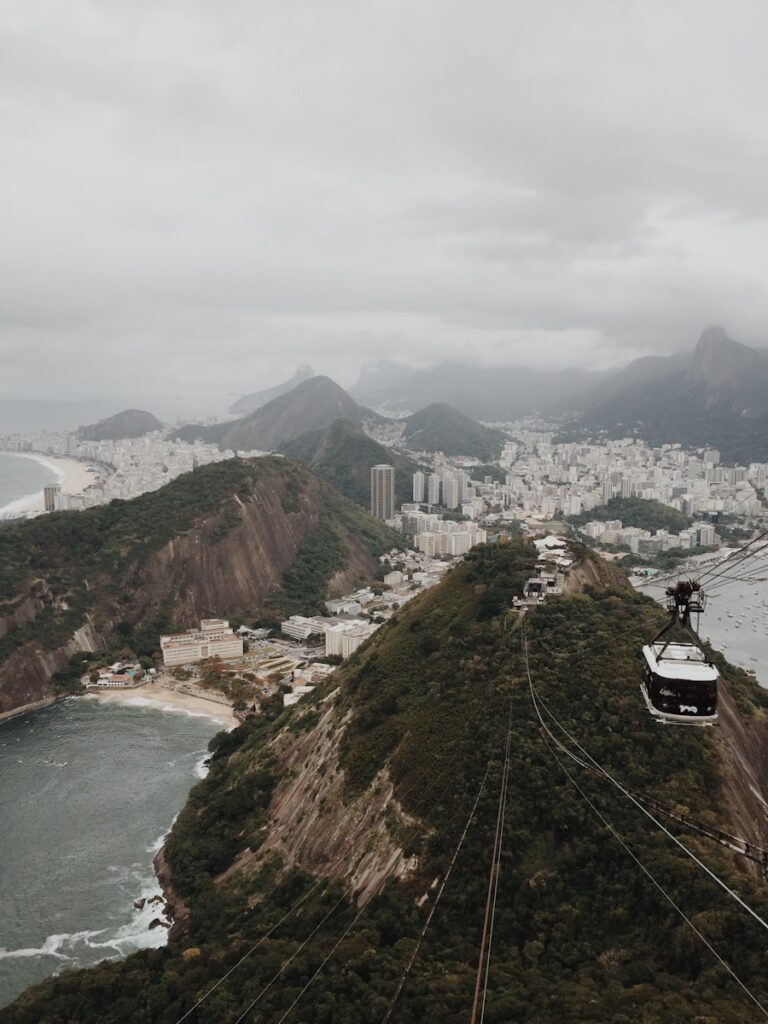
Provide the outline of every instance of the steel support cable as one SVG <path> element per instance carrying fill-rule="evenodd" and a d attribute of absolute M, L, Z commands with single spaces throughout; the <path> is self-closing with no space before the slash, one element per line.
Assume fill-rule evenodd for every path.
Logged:
<path fill-rule="evenodd" d="M 507 740 L 507 754 L 503 782 L 503 808 L 499 841 L 499 847 L 496 866 L 492 908 L 488 941 L 488 947 L 483 984 L 483 992 L 479 1018 L 480 1024 L 484 1021 L 490 968 L 492 953 L 498 890 L 501 871 L 501 861 L 507 800 L 510 758 L 509 754 L 511 739 L 511 706 L 510 709 L 510 729 Z"/>
<path fill-rule="evenodd" d="M 273 925 L 263 934 L 253 946 L 249 948 L 243 956 L 196 1001 L 182 1016 L 178 1018 L 175 1024 L 181 1024 L 215 991 L 289 918 L 302 904 L 322 886 L 326 884 L 327 879 L 321 878 Z"/>
<path fill-rule="evenodd" d="M 327 964 L 346 937 L 375 897 L 379 895 L 387 880 L 385 876 L 380 881 L 368 901 L 360 907 L 343 931 L 321 963 L 308 980 L 293 1001 L 280 1018 L 280 1022 L 285 1020 Z M 277 974 L 265 989 L 259 993 L 234 1024 L 240 1024 L 246 1016 L 260 1000 L 270 986 L 282 973 L 293 957 L 284 962 Z M 408 836 L 407 845 L 423 826 L 425 822 L 418 822 Z M 439 796 L 443 797 L 450 787 L 450 783 L 440 790 Z M 408 789 L 408 794 L 415 788 L 415 784 Z M 301 944 L 303 948 L 310 939 Z M 321 924 L 329 917 L 329 913 Z M 294 956 L 300 951 L 296 949 Z M 344 899 L 343 895 L 340 901 Z"/>
<path fill-rule="evenodd" d="M 610 832 L 641 870 L 715 958 L 746 995 L 764 1015 L 768 1019 L 768 1010 L 738 976 L 727 962 L 703 934 L 685 912 L 643 863 L 579 785 L 555 751 L 546 745 L 568 779 L 606 829 Z"/>
<path fill-rule="evenodd" d="M 718 561 L 704 571 L 698 579 L 701 582 L 715 578 L 714 574 L 722 567 L 726 566 L 730 569 L 742 563 L 747 557 L 751 557 L 768 548 L 768 542 L 752 553 L 748 550 L 752 545 L 768 538 L 768 530 L 759 535 Z M 657 577 L 650 581 L 639 584 L 639 586 L 657 586 L 674 579 L 679 579 L 682 574 L 673 572 L 661 577 Z"/>
<path fill-rule="evenodd" d="M 710 582 L 724 571 L 726 566 L 730 569 L 741 564 L 748 559 L 754 557 L 760 552 L 768 549 L 768 542 L 763 544 L 753 552 L 749 550 L 753 545 L 765 540 L 768 536 L 768 531 L 765 531 L 730 554 L 701 575 L 700 581 L 708 580 Z"/>
<path fill-rule="evenodd" d="M 473 820 L 487 780 L 490 769 L 490 765 L 486 771 L 464 828 L 442 881 L 413 950 L 399 981 L 389 1005 L 382 1019 L 382 1024 L 386 1024 L 390 1019 L 414 964 L 435 912 L 439 904 Z"/>
<path fill-rule="evenodd" d="M 494 841 L 483 925 L 470 1024 L 477 1024 L 479 1013 L 484 1014 L 490 956 L 490 947 L 489 938 L 492 932 L 498 886 L 498 877 L 506 802 L 506 792 L 511 741 L 512 701 L 510 705 L 500 792 Z"/>
<path fill-rule="evenodd" d="M 755 843 L 733 835 L 706 823 L 681 815 L 672 808 L 655 799 L 625 787 L 638 801 L 653 808 L 688 828 L 752 860 L 765 868 L 768 864 L 768 851 Z M 552 743 L 565 755 L 578 765 L 599 778 L 606 779 L 605 774 L 588 762 L 579 757 L 554 734 L 546 723 L 540 720 L 540 724 Z M 547 710 L 545 701 L 536 690 L 536 700 Z"/>
<path fill-rule="evenodd" d="M 309 934 L 293 952 L 290 956 L 283 961 L 279 969 L 272 977 L 236 1020 L 233 1024 L 240 1024 L 280 977 L 284 971 L 296 957 L 305 947 L 335 912 L 338 907 L 346 900 L 346 895 L 342 895 Z"/>
<path fill-rule="evenodd" d="M 370 901 L 359 908 L 357 912 L 323 960 L 279 1019 L 278 1024 L 282 1024 L 287 1018 L 312 984 L 323 970 L 359 919 Z M 487 768 L 470 816 L 450 866 L 449 871 L 444 880 L 438 898 L 442 893 L 455 860 L 468 830 L 488 774 Z M 396 994 L 396 998 L 391 1004 L 384 1019 L 388 1019 L 405 982 L 404 976 Z M 380 894 L 387 878 L 381 880 L 372 895 L 371 900 Z M 436 907 L 437 900 L 431 911 L 419 941 L 419 946 Z M 409 969 L 416 957 L 414 953 Z M 239 1020 L 234 1023 L 239 1024 Z"/>
<path fill-rule="evenodd" d="M 690 850 L 627 789 L 590 754 L 571 734 L 541 700 L 533 684 L 530 672 L 526 637 L 524 628 L 523 637 L 525 659 L 531 693 L 540 723 L 544 725 L 538 706 L 539 700 L 544 709 L 555 724 L 591 764 L 636 806 L 662 831 L 728 895 L 734 900 L 765 929 L 768 930 L 768 922 L 742 899 L 735 891 Z"/>
<path fill-rule="evenodd" d="M 181 1024 L 204 1002 L 269 938 L 273 935 L 275 931 L 319 889 L 328 883 L 327 878 L 321 877 L 284 913 L 282 917 L 265 932 L 240 958 L 234 965 L 230 968 L 180 1017 L 174 1023 Z M 405 800 L 416 787 L 418 783 L 413 783 L 401 799 Z"/>

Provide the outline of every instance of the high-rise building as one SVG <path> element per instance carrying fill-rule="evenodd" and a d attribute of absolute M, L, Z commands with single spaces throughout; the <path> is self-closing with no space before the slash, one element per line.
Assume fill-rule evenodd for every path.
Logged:
<path fill-rule="evenodd" d="M 427 500 L 430 505 L 440 505 L 440 500 L 441 480 L 439 475 L 435 473 L 431 473 L 428 479 L 428 489 Z"/>
<path fill-rule="evenodd" d="M 52 512 L 61 508 L 61 485 L 57 484 L 44 486 L 44 508 L 46 512 Z"/>
<path fill-rule="evenodd" d="M 424 472 L 418 471 L 413 474 L 413 501 L 419 503 L 423 503 L 425 499 L 425 484 L 426 480 Z"/>
<path fill-rule="evenodd" d="M 443 480 L 443 503 L 449 509 L 454 509 L 458 507 L 459 503 L 459 482 L 454 475 Z"/>
<path fill-rule="evenodd" d="M 374 517 L 385 520 L 392 519 L 394 515 L 395 498 L 394 493 L 394 467 L 384 464 L 380 464 L 371 467 L 371 513 Z"/>

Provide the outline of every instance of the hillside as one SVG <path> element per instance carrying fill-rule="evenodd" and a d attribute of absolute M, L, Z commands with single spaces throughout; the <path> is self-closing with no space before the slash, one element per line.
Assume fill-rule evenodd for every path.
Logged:
<path fill-rule="evenodd" d="M 724 461 L 745 463 L 768 459 L 768 353 L 744 345 L 731 339 L 722 328 L 712 327 L 704 330 L 693 353 L 665 358 L 656 357 L 637 361 L 599 389 L 584 397 L 583 404 L 587 411 L 564 432 L 573 438 L 603 432 L 612 437 L 637 435 L 654 444 L 678 442 L 690 447 L 714 447 L 720 451 Z"/>
<path fill-rule="evenodd" d="M 672 533 L 677 533 L 690 525 L 690 518 L 678 510 L 655 500 L 636 498 L 612 498 L 605 504 L 575 516 L 568 517 L 568 522 L 577 527 L 593 520 L 601 521 L 620 520 L 625 527 L 636 527 L 654 532 L 660 529 L 665 529 Z"/>
<path fill-rule="evenodd" d="M 367 419 L 379 419 L 374 413 L 360 406 L 338 385 L 328 377 L 316 375 L 257 409 L 251 414 L 236 421 L 208 427 L 193 425 L 182 428 L 176 436 L 184 440 L 202 439 L 219 445 L 223 450 L 244 451 L 277 451 L 290 442 L 310 432 L 326 430 L 336 419 L 342 418 L 358 424 Z"/>
<path fill-rule="evenodd" d="M 275 398 L 287 393 L 299 384 L 315 375 L 311 367 L 307 366 L 300 366 L 291 378 L 279 384 L 243 396 L 233 403 L 229 411 L 240 416 L 248 415 Z"/>
<path fill-rule="evenodd" d="M 374 556 L 398 541 L 396 536 L 302 466 L 276 457 L 250 461 L 230 460 L 203 467 L 141 497 L 83 511 L 56 513 L 0 530 L 0 712 L 24 706 L 75 684 L 82 667 L 83 652 L 120 648 L 148 658 L 157 650 L 159 634 L 195 624 L 204 616 L 257 617 L 283 610 L 290 613 L 316 611 L 331 591 L 336 594 L 373 575 L 377 565 Z"/>
<path fill-rule="evenodd" d="M 163 430 L 163 425 L 155 416 L 148 412 L 134 409 L 128 409 L 100 421 L 94 425 L 79 427 L 78 436 L 81 440 L 90 441 L 111 441 L 141 437 L 148 433 Z"/>
<path fill-rule="evenodd" d="M 462 455 L 475 457 L 483 461 L 495 461 L 499 457 L 505 436 L 502 432 L 483 426 L 447 404 L 435 403 L 406 418 L 404 437 L 410 449 L 416 451 L 441 451 L 447 455 Z"/>
<path fill-rule="evenodd" d="M 304 463 L 315 473 L 353 501 L 366 508 L 370 508 L 370 468 L 377 464 L 385 463 L 395 467 L 395 492 L 397 505 L 412 498 L 412 477 L 419 467 L 416 462 L 381 445 L 365 434 L 361 427 L 347 420 L 340 419 L 333 422 L 327 430 L 309 433 L 283 446 L 280 451 L 288 457 Z"/>
<path fill-rule="evenodd" d="M 520 622 L 506 613 L 536 559 L 533 547 L 519 543 L 477 549 L 441 583 L 404 608 L 325 685 L 291 710 L 276 707 L 212 743 L 213 764 L 174 826 L 160 863 L 165 883 L 173 886 L 179 920 L 170 946 L 50 980 L 25 994 L 3 1013 L 3 1024 L 122 1024 L 127 1020 L 175 1023 L 201 1000 L 187 1019 L 199 1024 L 228 1024 L 248 1020 L 380 1024 L 403 981 L 393 1019 L 411 1024 L 465 1024 L 470 1016 L 499 797 L 504 743 L 509 729 L 509 787 L 485 1020 L 529 1024 L 628 1024 L 636 1021 L 735 1024 L 763 1018 L 587 805 L 586 796 L 763 1003 L 768 998 L 762 930 L 667 838 L 604 781 L 568 761 L 581 791 L 570 785 L 532 712 Z M 757 687 L 743 674 L 722 664 L 734 701 L 725 694 L 722 730 L 660 728 L 649 718 L 638 692 L 638 649 L 663 614 L 595 557 L 583 554 L 569 594 L 529 613 L 524 624 L 532 678 L 546 704 L 589 752 L 634 790 L 674 805 L 682 813 L 762 841 L 758 800 L 768 792 L 758 750 L 766 734 Z M 670 820 L 669 826 L 761 914 L 768 912 L 768 898 L 745 860 L 687 832 Z"/>

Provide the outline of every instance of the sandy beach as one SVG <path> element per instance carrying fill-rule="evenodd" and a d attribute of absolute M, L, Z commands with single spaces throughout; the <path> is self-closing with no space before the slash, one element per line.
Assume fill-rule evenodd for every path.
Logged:
<path fill-rule="evenodd" d="M 63 493 L 73 495 L 82 494 L 97 478 L 96 473 L 89 471 L 88 464 L 71 458 L 55 457 L 33 453 L 4 452 L 0 454 L 33 460 L 51 470 L 56 476 Z M 36 493 L 27 495 L 8 504 L 0 509 L 0 513 L 15 512 L 38 512 L 44 510 L 44 498 L 42 490 Z"/>
<path fill-rule="evenodd" d="M 133 689 L 89 691 L 87 696 L 99 700 L 116 702 L 135 707 L 152 707 L 169 712 L 173 711 L 190 715 L 208 717 L 220 723 L 223 728 L 231 729 L 240 724 L 229 706 L 197 696 L 178 692 L 155 682 L 150 682 Z"/>

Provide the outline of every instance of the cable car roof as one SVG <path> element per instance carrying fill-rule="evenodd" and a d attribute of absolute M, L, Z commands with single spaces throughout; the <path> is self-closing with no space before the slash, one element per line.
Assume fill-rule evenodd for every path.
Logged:
<path fill-rule="evenodd" d="M 643 656 L 651 671 L 660 677 L 672 680 L 689 680 L 697 682 L 716 682 L 719 677 L 717 668 L 706 661 L 705 653 L 693 644 L 675 643 L 668 644 L 662 658 L 658 657 L 664 647 L 663 643 L 643 646 Z"/>

